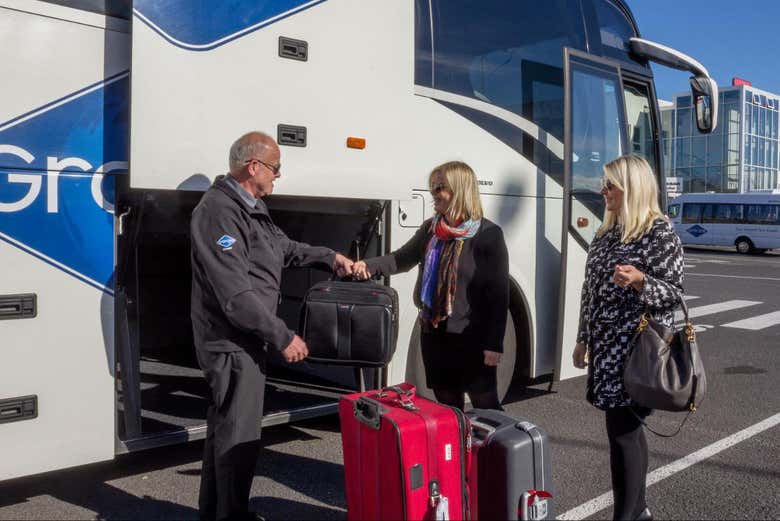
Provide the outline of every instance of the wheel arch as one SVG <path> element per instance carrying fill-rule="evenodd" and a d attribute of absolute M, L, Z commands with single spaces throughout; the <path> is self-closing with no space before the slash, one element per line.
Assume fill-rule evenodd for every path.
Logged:
<path fill-rule="evenodd" d="M 516 342 L 516 355 L 514 380 L 529 381 L 533 372 L 532 368 L 535 360 L 533 319 L 531 315 L 529 301 L 517 280 L 510 276 L 509 280 L 510 284 L 509 310 L 514 323 Z"/>

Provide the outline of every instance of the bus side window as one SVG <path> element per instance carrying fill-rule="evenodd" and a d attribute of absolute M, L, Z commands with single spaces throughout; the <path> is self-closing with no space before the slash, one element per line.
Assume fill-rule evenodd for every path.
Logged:
<path fill-rule="evenodd" d="M 746 221 L 750 224 L 774 224 L 777 220 L 777 206 L 775 205 L 757 204 L 759 205 L 746 205 L 747 210 L 746 213 Z"/>
<path fill-rule="evenodd" d="M 673 204 L 668 207 L 668 216 L 673 219 L 678 217 L 680 209 L 680 205 L 678 204 Z"/>
<path fill-rule="evenodd" d="M 715 216 L 713 222 L 729 224 L 736 224 L 742 222 L 742 205 L 738 204 L 725 204 L 721 203 L 719 204 L 715 204 Z"/>
<path fill-rule="evenodd" d="M 703 210 L 701 220 L 702 223 L 712 223 L 717 222 L 715 218 L 716 204 L 703 204 Z"/>
<path fill-rule="evenodd" d="M 700 221 L 702 210 L 704 205 L 699 203 L 683 203 L 682 214 L 683 212 L 682 221 L 684 223 L 699 223 Z"/>

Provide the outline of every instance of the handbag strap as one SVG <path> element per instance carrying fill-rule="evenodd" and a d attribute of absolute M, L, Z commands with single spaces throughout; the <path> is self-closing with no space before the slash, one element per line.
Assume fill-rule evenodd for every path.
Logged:
<path fill-rule="evenodd" d="M 644 419 L 637 414 L 632 406 L 629 406 L 629 410 L 634 416 L 647 430 L 656 435 L 660 437 L 669 438 L 673 437 L 680 433 L 681 429 L 695 409 L 689 409 L 689 410 L 685 417 L 675 431 L 671 434 L 667 434 L 661 433 L 655 430 L 648 425 Z"/>

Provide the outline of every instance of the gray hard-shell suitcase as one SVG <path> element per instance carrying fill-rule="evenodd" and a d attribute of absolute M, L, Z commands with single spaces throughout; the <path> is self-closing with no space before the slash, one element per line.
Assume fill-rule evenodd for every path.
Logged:
<path fill-rule="evenodd" d="M 524 418 L 513 417 L 496 410 L 474 409 L 465 413 L 472 428 L 472 455 L 468 481 L 470 496 L 471 520 L 488 520 L 555 519 L 552 494 L 553 486 L 547 434 L 540 428 Z"/>

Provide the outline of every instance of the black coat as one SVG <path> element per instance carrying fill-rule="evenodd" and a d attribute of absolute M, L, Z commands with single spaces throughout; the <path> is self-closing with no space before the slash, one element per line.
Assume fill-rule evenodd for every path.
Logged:
<path fill-rule="evenodd" d="M 474 237 L 465 240 L 458 264 L 457 284 L 452 314 L 446 321 L 446 332 L 472 335 L 478 338 L 483 349 L 499 352 L 503 352 L 503 342 L 506 324 L 509 298 L 508 254 L 501 227 L 486 219 L 482 219 L 479 229 Z M 387 255 L 364 260 L 372 274 L 389 275 L 400 272 L 405 272 L 417 266 L 418 274 L 413 297 L 416 307 L 421 308 L 420 291 L 426 247 L 432 236 L 431 219 L 425 221 L 410 240 L 397 250 Z"/>
<path fill-rule="evenodd" d="M 331 268 L 336 253 L 328 248 L 311 246 L 291 240 L 272 222 L 265 203 L 259 199 L 253 209 L 221 178 L 204 195 L 193 211 L 191 223 L 192 261 L 192 287 L 191 314 L 196 348 L 207 351 L 230 351 L 263 349 L 265 343 L 278 350 L 284 349 L 290 342 L 294 334 L 276 314 L 280 293 L 281 271 L 286 265 L 305 266 L 319 263 Z"/>

